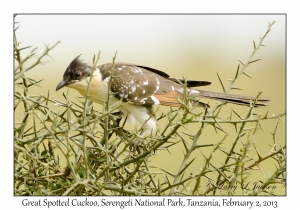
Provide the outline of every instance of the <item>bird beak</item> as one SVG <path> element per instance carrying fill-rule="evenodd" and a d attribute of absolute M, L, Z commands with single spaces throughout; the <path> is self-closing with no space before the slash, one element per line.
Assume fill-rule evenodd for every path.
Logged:
<path fill-rule="evenodd" d="M 56 90 L 57 91 L 63 87 L 67 85 L 67 84 L 68 83 L 63 80 L 57 85 Z"/>

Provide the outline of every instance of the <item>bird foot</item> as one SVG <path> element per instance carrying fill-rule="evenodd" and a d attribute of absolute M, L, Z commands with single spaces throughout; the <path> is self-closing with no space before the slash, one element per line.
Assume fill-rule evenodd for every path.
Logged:
<path fill-rule="evenodd" d="M 139 148 L 140 147 L 146 146 L 145 145 L 145 141 L 139 137 L 137 137 L 137 139 L 132 141 L 129 146 L 129 150 L 133 153 L 135 153 Z"/>

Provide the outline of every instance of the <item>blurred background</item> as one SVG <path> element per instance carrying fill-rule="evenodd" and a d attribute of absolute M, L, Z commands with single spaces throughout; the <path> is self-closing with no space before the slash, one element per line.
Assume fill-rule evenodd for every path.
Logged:
<path fill-rule="evenodd" d="M 256 109 L 256 114 L 264 114 L 268 111 L 269 115 L 275 115 L 285 112 L 286 108 L 286 19 L 285 15 L 18 15 L 15 20 L 20 27 L 17 31 L 17 37 L 22 47 L 29 46 L 38 47 L 37 54 L 42 54 L 45 44 L 52 45 L 60 40 L 62 42 L 50 53 L 51 57 L 45 59 L 50 62 L 28 71 L 28 77 L 43 81 L 40 88 L 31 88 L 31 95 L 39 94 L 47 96 L 48 90 L 52 99 L 64 101 L 62 94 L 67 88 L 55 92 L 56 85 L 62 80 L 63 73 L 71 61 L 81 53 L 81 59 L 88 63 L 92 62 L 93 55 L 101 51 L 101 58 L 99 64 L 111 62 L 114 55 L 117 50 L 116 61 L 132 63 L 148 66 L 163 71 L 174 77 L 211 81 L 213 85 L 202 88 L 208 90 L 222 92 L 222 88 L 218 79 L 216 71 L 220 76 L 226 88 L 229 84 L 227 80 L 234 77 L 239 60 L 245 63 L 253 52 L 253 39 L 257 45 L 267 30 L 268 22 L 277 21 L 264 41 L 264 46 L 255 55 L 254 59 L 263 59 L 250 65 L 246 71 L 253 79 L 243 76 L 236 82 L 235 86 L 243 90 L 232 90 L 231 93 L 256 96 L 260 90 L 264 93 L 260 96 L 270 98 L 274 101 L 267 107 Z M 170 149 L 171 154 L 165 151 L 161 152 L 152 159 L 151 165 L 161 168 L 174 173 L 178 171 L 183 155 L 183 147 L 180 143 Z M 272 144 L 270 132 L 274 131 L 277 120 L 270 120 L 262 124 L 265 132 L 259 131 L 256 135 L 255 142 L 262 156 L 268 155 L 270 149 L 268 143 Z M 201 144 L 217 142 L 223 138 L 223 133 L 215 134 L 213 127 L 208 127 L 199 140 Z M 280 144 L 285 145 L 286 139 L 285 116 L 277 129 L 277 140 Z M 244 117 L 249 109 L 245 107 L 227 104 L 228 110 L 223 110 L 221 117 L 226 118 L 232 108 Z M 198 173 L 203 162 L 202 151 L 205 155 L 205 150 L 199 151 L 196 160 L 190 167 Z M 230 125 L 222 127 L 230 134 L 227 141 L 229 149 L 235 136 L 235 129 Z M 257 170 L 257 176 L 265 176 L 275 166 L 267 162 L 261 163 L 265 169 L 264 174 Z M 189 133 L 196 133 L 199 127 L 197 124 L 187 128 Z M 214 160 L 220 163 L 225 161 L 221 154 L 216 156 Z M 77 91 L 71 90 L 71 100 L 80 95 Z M 276 194 L 285 194 L 285 188 L 277 189 Z M 22 117 L 15 112 L 15 120 L 19 122 Z M 159 112 L 164 112 L 170 109 L 159 107 Z M 28 50 L 23 51 L 23 58 L 27 55 Z M 215 101 L 210 101 L 210 106 L 214 105 Z M 258 158 L 253 150 L 253 158 Z M 164 126 L 163 122 L 160 122 L 159 127 Z"/>

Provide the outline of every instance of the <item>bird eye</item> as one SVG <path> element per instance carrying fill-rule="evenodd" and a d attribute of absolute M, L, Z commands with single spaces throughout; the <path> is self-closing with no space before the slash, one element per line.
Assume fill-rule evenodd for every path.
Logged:
<path fill-rule="evenodd" d="M 75 76 L 76 78 L 80 78 L 82 73 L 78 71 L 78 72 L 75 73 Z"/>

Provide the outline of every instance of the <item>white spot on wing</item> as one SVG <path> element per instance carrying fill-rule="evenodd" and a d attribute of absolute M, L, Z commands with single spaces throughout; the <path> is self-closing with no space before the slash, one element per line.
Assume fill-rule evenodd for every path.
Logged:
<path fill-rule="evenodd" d="M 143 85 L 148 85 L 148 80 L 147 80 L 143 82 Z"/>
<path fill-rule="evenodd" d="M 171 86 L 173 92 L 175 90 L 174 86 Z"/>
<path fill-rule="evenodd" d="M 120 67 L 116 69 L 121 70 L 123 69 Z"/>
<path fill-rule="evenodd" d="M 156 88 L 155 93 L 158 91 L 159 87 L 159 85 L 157 85 Z"/>
<path fill-rule="evenodd" d="M 141 73 L 139 69 L 132 69 L 132 72 L 137 73 Z"/>
<path fill-rule="evenodd" d="M 136 100 L 137 100 L 137 96 L 133 99 Z"/>
<path fill-rule="evenodd" d="M 154 103 L 154 105 L 156 105 L 160 104 L 160 102 L 156 97 L 152 96 L 151 97 L 151 98 Z"/>
<path fill-rule="evenodd" d="M 179 89 L 176 90 L 183 94 L 183 88 L 181 88 Z"/>
<path fill-rule="evenodd" d="M 199 94 L 199 91 L 197 90 L 187 90 L 191 96 L 194 96 Z M 183 88 L 181 88 L 179 89 L 176 90 L 183 94 Z"/>
<path fill-rule="evenodd" d="M 156 76 L 157 85 L 161 84 L 160 83 L 157 77 Z"/>
<path fill-rule="evenodd" d="M 110 81 L 110 77 L 108 77 L 110 76 L 106 77 L 104 81 L 107 83 Z"/>
<path fill-rule="evenodd" d="M 190 92 L 190 95 L 195 95 L 199 94 L 199 91 L 195 90 L 190 90 L 189 94 Z"/>
<path fill-rule="evenodd" d="M 132 93 L 133 92 L 135 92 L 136 88 L 135 84 L 134 86 L 131 86 Z"/>
<path fill-rule="evenodd" d="M 143 94 L 145 94 L 145 92 L 147 91 L 143 90 Z"/>

